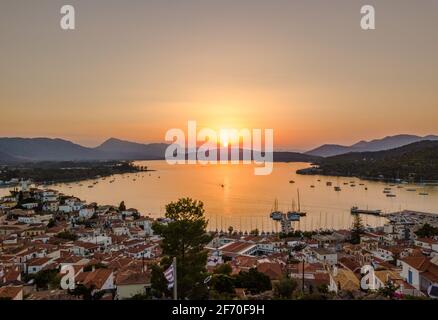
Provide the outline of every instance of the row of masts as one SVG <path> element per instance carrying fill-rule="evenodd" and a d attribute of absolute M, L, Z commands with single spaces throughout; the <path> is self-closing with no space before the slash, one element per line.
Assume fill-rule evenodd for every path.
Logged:
<path fill-rule="evenodd" d="M 272 219 L 268 216 L 251 215 L 227 217 L 220 215 L 208 215 L 209 223 L 208 230 L 214 232 L 229 233 L 228 227 L 233 226 L 233 233 L 249 233 L 256 229 L 261 233 L 277 233 L 281 231 L 281 222 Z M 328 212 L 321 212 L 310 215 L 307 215 L 304 219 L 302 218 L 298 221 L 290 221 L 294 229 L 304 231 L 333 230 L 338 229 L 350 228 L 354 220 L 354 215 L 341 215 L 331 214 Z M 363 216 L 363 221 L 366 226 L 369 222 L 374 225 L 376 223 L 375 218 L 380 218 L 368 215 Z M 378 224 L 383 226 L 383 222 Z"/>

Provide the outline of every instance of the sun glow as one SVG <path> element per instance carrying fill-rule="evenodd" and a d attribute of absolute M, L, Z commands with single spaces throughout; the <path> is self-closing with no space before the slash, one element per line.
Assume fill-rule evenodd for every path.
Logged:
<path fill-rule="evenodd" d="M 237 130 L 233 129 L 220 129 L 219 140 L 220 143 L 222 147 L 227 147 L 231 145 L 238 144 L 240 140 L 239 137 L 239 133 Z"/>
<path fill-rule="evenodd" d="M 232 136 L 229 130 L 225 129 L 221 129 L 220 132 L 220 142 L 223 148 L 224 147 L 228 147 L 232 141 Z"/>

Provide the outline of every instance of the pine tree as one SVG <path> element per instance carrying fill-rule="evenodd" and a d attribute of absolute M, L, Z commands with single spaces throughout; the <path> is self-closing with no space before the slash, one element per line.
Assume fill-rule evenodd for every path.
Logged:
<path fill-rule="evenodd" d="M 201 299 L 200 294 L 206 293 L 204 281 L 207 275 L 205 267 L 207 262 L 207 252 L 203 247 L 211 240 L 211 236 L 207 233 L 206 228 L 208 223 L 204 215 L 204 210 L 203 203 L 189 198 L 184 198 L 166 205 L 166 212 L 165 217 L 171 220 L 166 224 L 155 223 L 153 226 L 154 233 L 161 236 L 163 239 L 161 245 L 164 257 L 160 263 L 165 267 L 170 265 L 174 256 L 177 260 L 177 280 L 178 298 L 183 299 L 187 297 L 194 299 Z"/>
<path fill-rule="evenodd" d="M 364 227 L 362 221 L 362 220 L 359 214 L 355 215 L 353 224 L 352 228 L 351 237 L 351 243 L 355 244 L 359 244 L 360 243 L 361 233 L 362 235 L 364 231 Z"/>

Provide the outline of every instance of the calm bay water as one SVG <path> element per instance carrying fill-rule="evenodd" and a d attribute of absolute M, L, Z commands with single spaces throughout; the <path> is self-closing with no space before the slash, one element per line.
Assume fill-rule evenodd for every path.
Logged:
<path fill-rule="evenodd" d="M 353 220 L 349 210 L 353 206 L 371 209 L 380 209 L 386 213 L 406 209 L 438 213 L 438 186 L 403 185 L 400 189 L 395 186 L 390 191 L 397 196 L 389 198 L 383 193 L 384 187 L 389 187 L 387 183 L 364 181 L 354 178 L 296 175 L 295 170 L 309 166 L 305 163 L 275 163 L 273 173 L 268 176 L 254 176 L 254 165 L 169 165 L 164 161 L 140 161 L 136 163 L 157 171 L 134 174 L 114 175 L 93 185 L 93 181 L 83 181 L 78 183 L 62 184 L 52 187 L 68 195 L 74 195 L 90 202 L 117 205 L 123 200 L 128 207 L 137 208 L 141 213 L 156 217 L 163 216 L 165 204 L 186 196 L 203 201 L 210 222 L 209 229 L 225 230 L 231 225 L 237 230 L 248 231 L 255 228 L 266 231 L 280 230 L 278 226 L 269 219 L 269 214 L 277 198 L 279 210 L 291 210 L 293 200 L 297 204 L 297 188 L 300 192 L 301 210 L 307 212 L 307 216 L 294 223 L 294 227 L 303 230 L 312 230 L 322 228 L 349 228 Z M 373 226 L 383 225 L 385 218 L 362 215 L 364 223 Z M 340 192 L 333 191 L 336 185 L 342 187 Z M 416 192 L 408 192 L 408 188 L 415 188 Z M 350 186 L 350 181 L 355 181 L 355 187 Z M 328 181 L 333 182 L 332 186 L 325 185 Z M 8 190 L 2 189 L 0 193 L 5 194 Z M 418 195 L 421 191 L 429 195 Z M 290 180 L 296 181 L 291 185 Z"/>

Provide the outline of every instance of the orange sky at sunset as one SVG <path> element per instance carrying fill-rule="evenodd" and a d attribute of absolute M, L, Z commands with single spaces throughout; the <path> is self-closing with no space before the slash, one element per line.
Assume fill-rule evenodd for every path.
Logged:
<path fill-rule="evenodd" d="M 111 137 L 140 142 L 163 142 L 165 133 L 170 128 L 186 129 L 188 120 L 197 120 L 198 127 L 225 128 L 274 128 L 275 149 L 309 149 L 324 143 L 351 144 L 363 139 L 372 139 L 394 134 L 405 133 L 424 135 L 438 133 L 438 79 L 438 44 L 436 40 L 438 1 L 424 1 L 420 5 L 410 1 L 367 1 L 375 4 L 377 15 L 377 29 L 369 33 L 359 27 L 361 1 L 336 0 L 332 1 L 240 0 L 131 1 L 127 3 L 114 0 L 68 1 L 77 8 L 77 30 L 66 32 L 59 28 L 59 2 L 43 0 L 31 4 L 27 1 L 17 0 L 0 5 L 0 38 L 2 49 L 0 55 L 0 102 L 2 113 L 0 120 L 0 136 L 44 137 L 60 137 L 85 145 L 94 146 Z"/>

